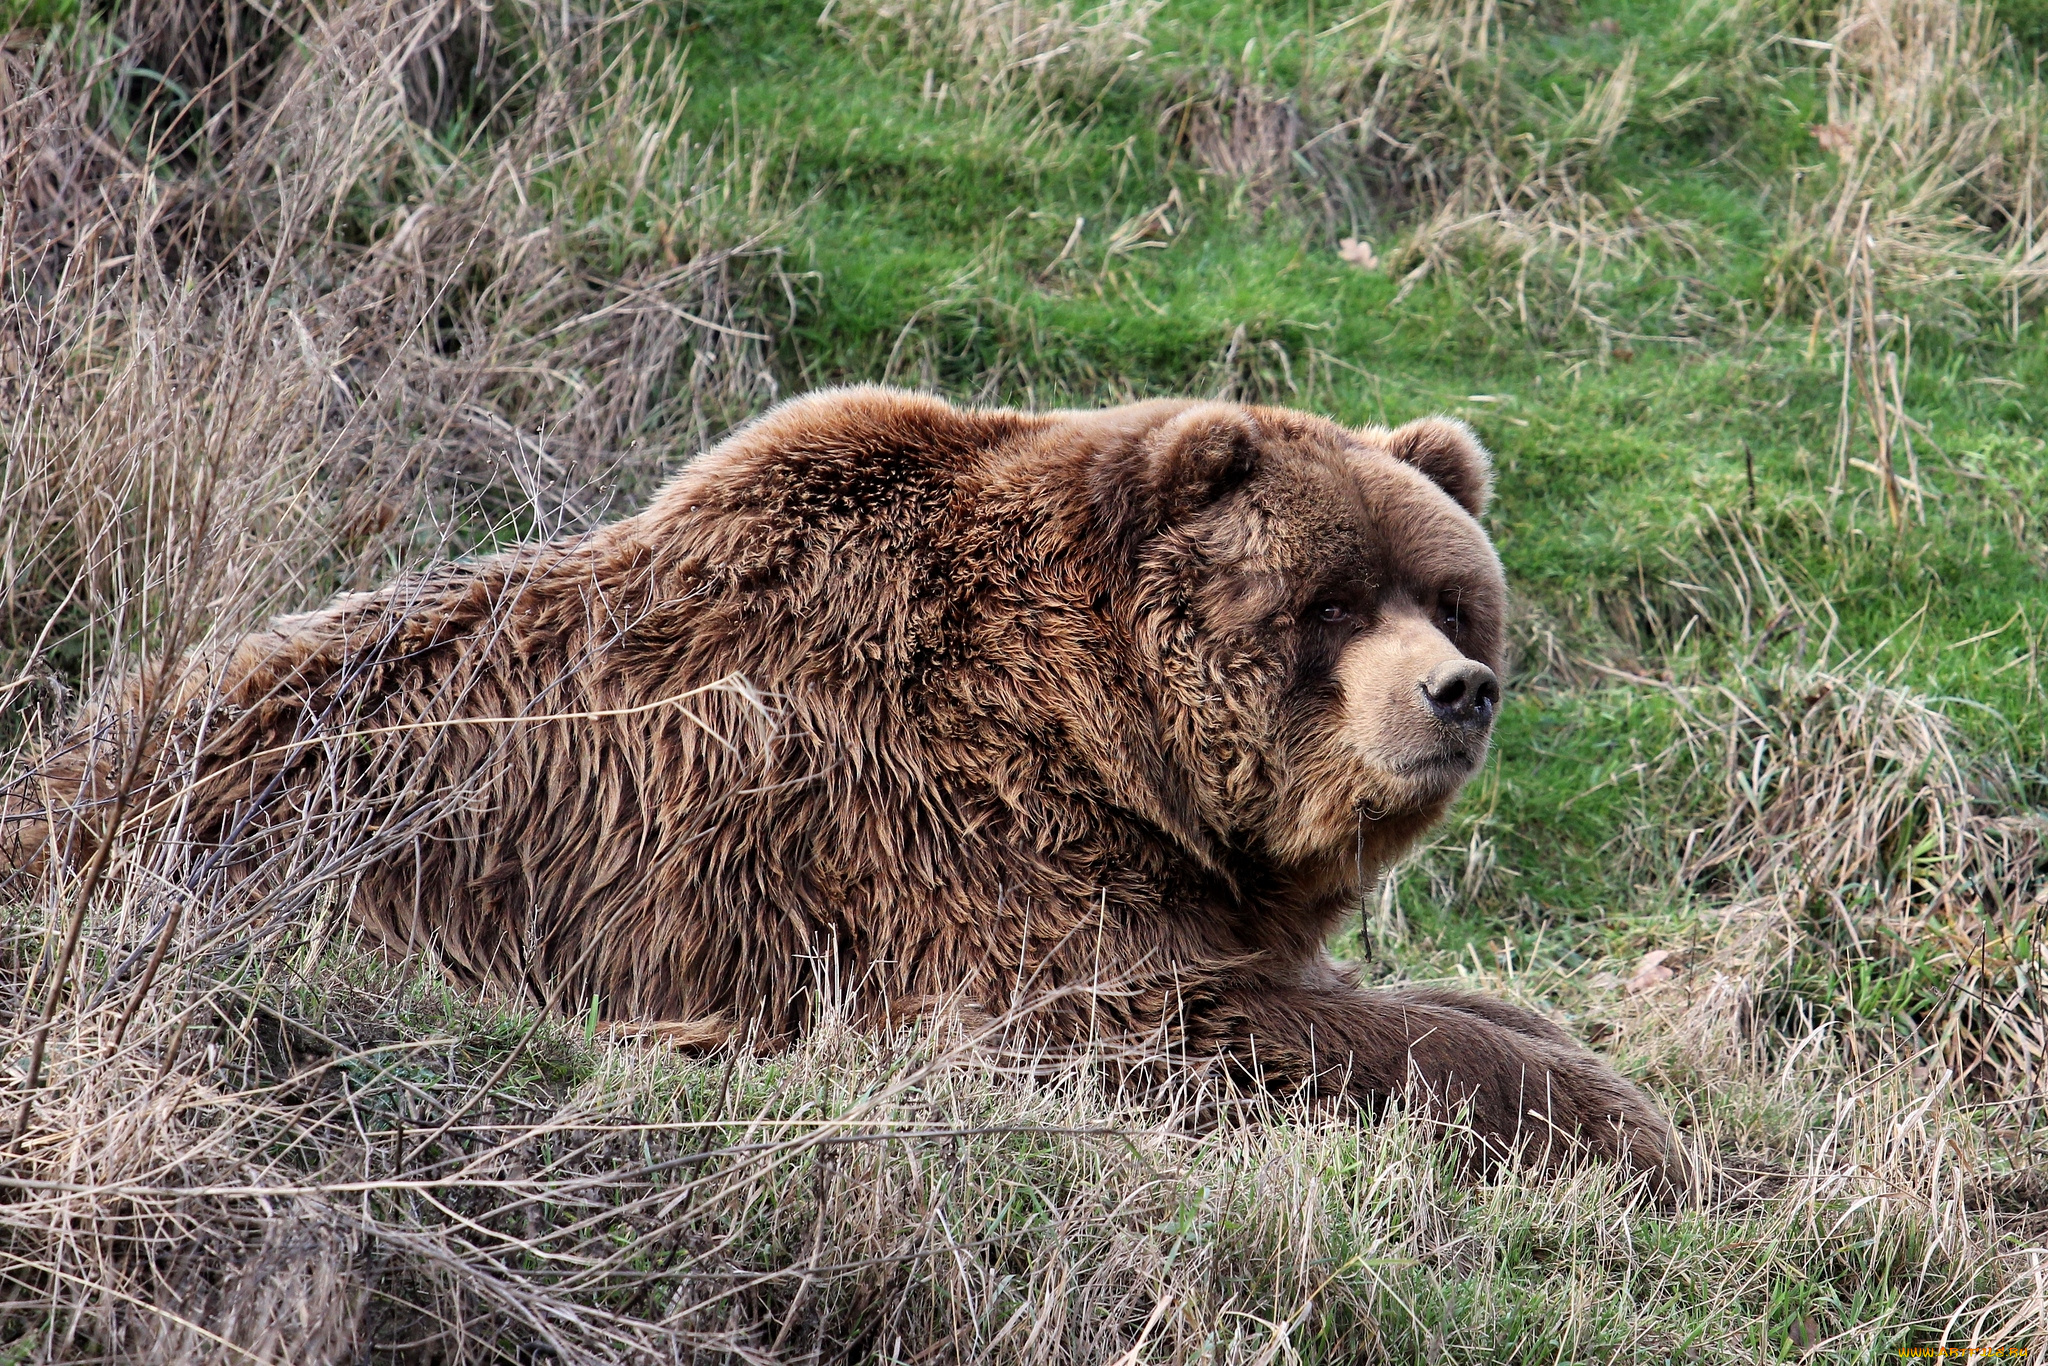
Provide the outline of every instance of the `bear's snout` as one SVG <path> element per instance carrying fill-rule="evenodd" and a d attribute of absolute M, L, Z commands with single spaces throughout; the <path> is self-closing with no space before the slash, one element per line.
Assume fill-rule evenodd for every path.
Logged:
<path fill-rule="evenodd" d="M 1475 731 L 1489 727 L 1500 702 L 1500 687 L 1496 674 L 1484 664 L 1467 657 L 1441 662 L 1423 677 L 1419 685 L 1427 704 L 1437 719 L 1444 724 Z"/>

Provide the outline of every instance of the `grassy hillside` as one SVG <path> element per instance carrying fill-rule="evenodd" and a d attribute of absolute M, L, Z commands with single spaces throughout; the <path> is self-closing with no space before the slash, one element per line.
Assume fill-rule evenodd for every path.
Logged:
<path fill-rule="evenodd" d="M 1192 392 L 1311 407 L 1350 422 L 1457 414 L 1497 453 L 1496 536 L 1517 601 L 1516 669 L 1494 757 L 1440 834 L 1369 899 L 1340 947 L 1373 977 L 1451 980 L 1538 1006 L 1614 1057 L 1678 1116 L 1708 1175 L 1684 1209 L 1659 1212 L 1611 1177 L 1461 1186 L 1414 1132 L 1261 1101 L 1201 1128 L 1127 1102 L 1083 1075 L 1029 1082 L 943 1028 L 878 1041 L 829 1025 L 796 1055 L 688 1059 L 382 961 L 334 913 L 349 851 L 327 848 L 263 899 L 181 877 L 137 847 L 90 875 L 0 892 L 0 1089 L 0 1360 L 1245 1362 L 1882 1359 L 1916 1346 L 2048 1347 L 2042 973 L 2048 970 L 2048 333 L 2048 10 L 1916 0 L 1672 2 L 1046 0 L 662 0 L 621 8 L 465 0 L 95 5 L 17 0 L 0 66 L 0 422 L 0 738 L 21 752 L 109 676 L 429 560 L 610 517 L 778 394 L 871 379 L 1038 407 Z"/>

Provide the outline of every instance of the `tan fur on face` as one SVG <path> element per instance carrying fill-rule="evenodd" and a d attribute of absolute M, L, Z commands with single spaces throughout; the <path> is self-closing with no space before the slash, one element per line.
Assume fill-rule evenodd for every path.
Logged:
<path fill-rule="evenodd" d="M 129 833 L 193 851 L 193 878 L 261 875 L 267 850 L 317 829 L 351 851 L 352 914 L 397 951 L 428 950 L 460 981 L 492 982 L 698 1042 L 737 1031 L 785 1039 L 813 1019 L 828 975 L 876 1022 L 921 999 L 994 1014 L 1018 1006 L 1039 1041 L 1064 1047 L 1107 1036 L 1377 1106 L 1404 1095 L 1444 1116 L 1461 1104 L 1494 1154 L 1526 1148 L 1532 1102 L 1547 1108 L 1554 1158 L 1594 1151 L 1661 1168 L 1668 1131 L 1637 1091 L 1511 1006 L 1356 991 L 1322 944 L 1387 862 L 1437 819 L 1484 746 L 1467 734 L 1466 765 L 1417 766 L 1446 747 L 1414 691 L 1434 660 L 1460 653 L 1498 668 L 1505 590 L 1482 527 L 1486 459 L 1468 433 L 1443 423 L 1357 431 L 1288 410 L 1162 400 L 1099 412 L 962 411 L 925 396 L 856 388 L 787 403 L 699 458 L 638 514 L 577 538 L 452 565 L 279 622 L 217 659 L 190 661 L 162 727 L 140 734 L 150 701 L 134 683 L 49 753 L 0 805 L 16 866 L 81 855 L 91 831 L 63 813 L 106 794 L 124 746 L 141 745 L 145 778 Z M 1448 595 L 1464 605 L 1462 631 L 1431 617 Z M 1335 628 L 1317 624 L 1324 598 L 1356 610 Z"/>
<path fill-rule="evenodd" d="M 1170 677 L 1185 667 L 1191 677 L 1182 696 L 1191 713 L 1187 768 L 1210 781 L 1211 822 L 1258 832 L 1274 856 L 1296 866 L 1336 858 L 1383 867 L 1434 821 L 1484 757 L 1484 735 L 1449 738 L 1424 703 L 1419 682 L 1438 663 L 1467 656 L 1500 671 L 1505 588 L 1496 556 L 1472 513 L 1393 451 L 1413 447 L 1409 428 L 1352 432 L 1298 414 L 1252 410 L 1263 441 L 1287 457 L 1269 460 L 1222 504 L 1155 544 L 1161 572 L 1186 579 L 1196 618 L 1162 648 Z M 1287 641 L 1303 630 L 1301 585 L 1314 582 L 1360 609 L 1361 622 L 1328 670 L 1340 697 L 1310 727 L 1278 727 L 1273 694 L 1290 670 Z M 1485 456 L 1464 428 L 1429 420 L 1428 435 L 1459 434 L 1462 487 L 1485 483 Z M 1446 594 L 1459 605 L 1465 627 L 1455 642 L 1434 621 L 1435 610 Z"/>

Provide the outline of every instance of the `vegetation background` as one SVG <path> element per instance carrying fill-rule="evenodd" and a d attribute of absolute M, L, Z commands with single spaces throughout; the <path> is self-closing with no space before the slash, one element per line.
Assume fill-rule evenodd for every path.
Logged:
<path fill-rule="evenodd" d="M 723 0 L 5 0 L 0 87 L 0 732 L 16 759 L 108 678 L 442 556 L 585 526 L 630 508 L 709 440 L 785 393 L 859 379 L 928 386 L 967 401 L 1087 405 L 1186 392 L 1306 406 L 1354 423 L 1456 413 L 1498 452 L 1497 537 L 1517 600 L 1518 662 L 1494 757 L 1436 840 L 1385 881 L 1340 947 L 1374 977 L 1449 980 L 1545 1010 L 1617 1059 L 1677 1115 L 1708 1176 L 1678 1211 L 1658 1211 L 1610 1174 L 1460 1185 L 1419 1135 L 1269 1100 L 1189 1128 L 1073 1076 L 1022 1080 L 939 1028 L 877 1040 L 828 1021 L 796 1054 L 687 1059 L 522 1000 L 478 1000 L 362 947 L 339 914 L 349 850 L 323 845 L 255 904 L 144 849 L 0 895 L 0 1362 L 58 1361 L 1878 1361 L 1910 1346 L 2048 1347 L 2048 1130 L 2041 1115 L 2048 890 L 2048 443 L 2048 9 L 2034 0 Z"/>

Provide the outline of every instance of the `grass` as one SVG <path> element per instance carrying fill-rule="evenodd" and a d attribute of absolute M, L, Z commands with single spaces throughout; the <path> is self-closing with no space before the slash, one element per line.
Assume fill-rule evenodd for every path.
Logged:
<path fill-rule="evenodd" d="M 2041 14 L 1926 0 L 1336 4 L 1000 0 L 655 3 L 603 12 L 439 0 L 247 10 L 191 1 L 127 8 L 14 5 L 1 92 L 3 722 L 21 747 L 119 671 L 447 554 L 609 516 L 778 393 L 883 378 L 980 400 L 1053 405 L 1192 391 L 1318 408 L 1350 422 L 1457 413 L 1497 452 L 1496 535 L 1518 603 L 1518 669 L 1493 760 L 1437 837 L 1372 896 L 1341 946 L 1373 977 L 1455 980 L 1547 1009 L 1647 1082 L 1716 1174 L 1675 1214 L 1647 1210 L 1604 1177 L 1462 1186 L 1402 1123 L 1364 1130 L 1281 1102 L 1244 1102 L 1213 1128 L 1183 1127 L 1077 1076 L 1031 1080 L 943 1028 L 878 1040 L 829 1025 L 795 1054 L 686 1060 L 506 1001 L 471 999 L 356 945 L 318 877 L 252 922 L 228 899 L 187 904 L 135 849 L 100 881 L 13 890 L 0 964 L 7 1112 L 24 1118 L 0 1191 L 0 1360 L 1713 1360 L 1885 1358 L 1910 1345 L 2044 1346 L 2042 1065 L 2048 720 L 2039 660 L 2048 622 L 2048 366 Z"/>

